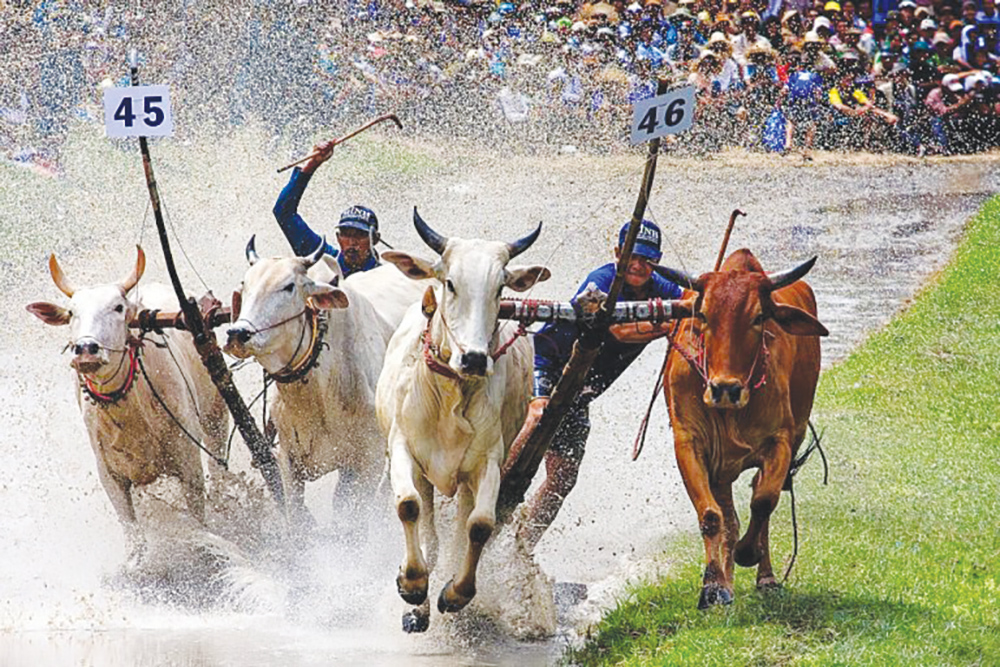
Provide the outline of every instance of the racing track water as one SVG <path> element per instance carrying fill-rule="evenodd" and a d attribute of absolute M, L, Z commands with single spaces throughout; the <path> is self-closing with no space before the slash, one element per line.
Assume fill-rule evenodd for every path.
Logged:
<path fill-rule="evenodd" d="M 141 578 L 122 579 L 122 536 L 97 477 L 72 393 L 73 378 L 60 351 L 65 336 L 24 313 L 24 303 L 58 298 L 45 267 L 47 252 L 56 251 L 74 281 L 90 284 L 119 277 L 131 265 L 133 244 L 142 238 L 151 261 L 146 275 L 163 281 L 165 274 L 150 228 L 137 154 L 82 140 L 68 154 L 65 179 L 53 180 L 0 166 L 0 284 L 6 321 L 0 351 L 3 390 L 0 507 L 0 665 L 182 665 L 186 666 L 352 664 L 547 664 L 581 625 L 593 620 L 628 578 L 652 572 L 657 545 L 670 532 L 695 529 L 693 518 L 673 463 L 665 412 L 658 403 L 641 460 L 630 462 L 632 440 L 664 350 L 656 343 L 593 408 L 594 427 L 578 484 L 539 550 L 538 563 L 555 580 L 588 583 L 591 599 L 560 617 L 559 640 L 522 644 L 507 614 L 520 603 L 515 586 L 500 586 L 460 616 L 444 622 L 436 615 L 427 637 L 405 637 L 397 625 L 403 608 L 392 586 L 401 551 L 401 532 L 389 515 L 369 528 L 367 548 L 324 537 L 291 555 L 274 545 L 279 540 L 259 499 L 259 484 L 238 444 L 233 463 L 251 483 L 230 480 L 213 500 L 208 533 L 184 517 L 170 481 L 143 495 L 138 507 L 155 538 L 153 562 Z M 663 261 L 695 272 L 710 269 L 729 211 L 738 206 L 750 215 L 740 220 L 729 249 L 751 247 L 767 268 L 783 268 L 818 253 L 819 261 L 809 279 L 818 296 L 821 318 L 833 333 L 823 349 L 827 366 L 891 316 L 946 259 L 963 223 L 999 184 L 989 162 L 823 162 L 802 168 L 775 158 L 752 162 L 740 156 L 717 162 L 674 161 L 664 156 L 649 212 L 671 239 Z M 364 141 L 341 152 L 314 179 L 300 210 L 317 228 L 348 204 L 365 203 L 378 211 L 386 238 L 398 248 L 421 248 L 409 222 L 413 204 L 442 234 L 512 238 L 544 220 L 542 239 L 523 261 L 547 263 L 554 276 L 532 296 L 565 298 L 589 269 L 609 260 L 614 232 L 631 211 L 642 165 L 640 156 L 491 157 L 431 146 Z M 269 213 L 284 180 L 272 171 L 287 156 L 258 148 L 266 143 L 250 133 L 236 141 L 154 145 L 160 182 L 177 235 L 205 283 L 225 299 L 244 271 L 243 246 L 253 232 L 261 253 L 284 254 L 287 248 Z M 310 504 L 322 524 L 330 523 L 329 480 L 310 489 Z M 249 396 L 257 384 L 254 371 L 241 371 L 237 379 Z M 198 276 L 181 266 L 189 290 L 201 289 Z"/>

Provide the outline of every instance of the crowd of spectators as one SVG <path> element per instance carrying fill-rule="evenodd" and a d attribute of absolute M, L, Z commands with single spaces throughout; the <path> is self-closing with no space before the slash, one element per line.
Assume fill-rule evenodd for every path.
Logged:
<path fill-rule="evenodd" d="M 10 159 L 58 162 L 61 144 L 74 121 L 101 123 L 101 90 L 108 85 L 127 85 L 126 53 L 139 50 L 145 81 L 170 84 L 178 132 L 224 131 L 247 122 L 261 122 L 273 135 L 304 143 L 318 131 L 342 129 L 379 113 L 396 112 L 417 132 L 483 140 L 516 137 L 567 144 L 622 145 L 628 133 L 632 103 L 654 94 L 657 80 L 697 87 L 695 128 L 674 140 L 673 147 L 704 152 L 735 145 L 755 150 L 801 151 L 808 157 L 812 148 L 954 154 L 988 149 L 1000 142 L 1000 0 L 711 0 L 583 2 L 579 0 L 539 0 L 519 3 L 463 0 L 347 0 L 343 2 L 244 0 L 142 4 L 122 10 L 88 0 L 25 0 L 1 5 L 0 41 L 9 47 L 0 57 L 0 150 Z"/>

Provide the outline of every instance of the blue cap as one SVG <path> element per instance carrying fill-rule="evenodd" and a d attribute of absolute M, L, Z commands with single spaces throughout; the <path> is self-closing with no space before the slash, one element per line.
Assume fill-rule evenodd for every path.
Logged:
<path fill-rule="evenodd" d="M 341 213 L 340 219 L 337 228 L 343 228 L 344 227 L 358 229 L 365 232 L 378 232 L 378 221 L 376 216 L 372 210 L 362 206 L 352 206 Z"/>
<path fill-rule="evenodd" d="M 643 220 L 637 236 L 633 250 L 633 254 L 644 257 L 654 262 L 659 262 L 662 255 L 661 250 L 661 232 L 658 226 L 654 223 L 647 220 Z M 630 222 L 626 222 L 622 227 L 619 234 L 619 241 L 617 245 L 622 246 L 627 236 Z"/>

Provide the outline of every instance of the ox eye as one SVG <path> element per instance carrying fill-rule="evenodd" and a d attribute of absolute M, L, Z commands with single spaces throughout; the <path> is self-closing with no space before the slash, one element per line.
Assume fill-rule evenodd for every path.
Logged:
<path fill-rule="evenodd" d="M 765 317 L 762 313 L 760 314 L 759 314 L 753 319 L 752 324 L 754 326 L 758 326 L 762 325 L 765 319 Z"/>
<path fill-rule="evenodd" d="M 446 286 L 449 292 L 454 295 L 456 292 L 455 288 L 451 280 L 450 279 L 446 281 Z"/>
<path fill-rule="evenodd" d="M 282 288 L 282 291 L 289 293 L 293 291 L 294 287 L 294 283 L 289 283 L 289 284 Z"/>
<path fill-rule="evenodd" d="M 124 309 L 123 305 L 122 304 L 118 304 L 114 309 L 114 311 L 118 313 L 122 313 Z"/>
<path fill-rule="evenodd" d="M 704 323 L 707 322 L 707 318 L 705 314 L 703 312 L 699 311 L 695 315 L 698 320 Z"/>
<path fill-rule="evenodd" d="M 502 295 L 503 291 L 503 287 L 502 285 L 498 288 L 496 296 L 498 300 L 499 299 L 500 299 Z"/>

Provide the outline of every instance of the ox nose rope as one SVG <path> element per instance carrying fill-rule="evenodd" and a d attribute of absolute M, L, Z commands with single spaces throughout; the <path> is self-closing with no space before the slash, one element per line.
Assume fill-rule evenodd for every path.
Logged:
<path fill-rule="evenodd" d="M 812 440 L 805 450 L 791 463 L 783 489 L 790 493 L 791 511 L 793 530 L 793 552 L 782 579 L 782 586 L 786 582 L 797 557 L 798 547 L 798 532 L 795 499 L 793 480 L 795 475 L 807 461 L 814 451 L 819 451 L 824 467 L 823 485 L 827 485 L 829 471 L 828 462 L 821 446 L 822 433 L 818 434 L 811 421 L 807 423 L 811 433 Z"/>
<path fill-rule="evenodd" d="M 185 427 L 169 408 L 151 381 L 141 360 L 141 355 L 136 354 L 136 359 L 140 370 L 148 385 L 153 396 L 159 404 L 187 438 L 199 449 L 207 455 L 223 468 L 228 470 L 228 460 L 213 453 L 197 438 Z"/>

